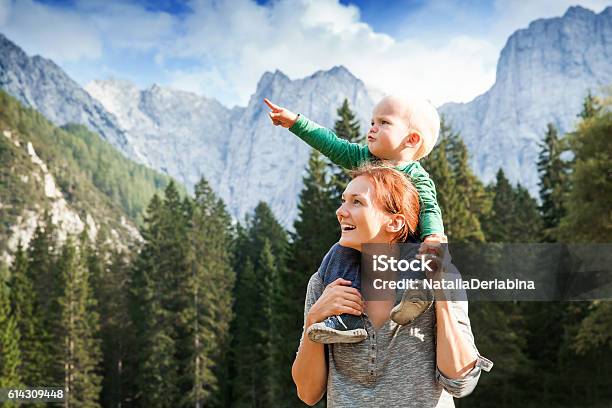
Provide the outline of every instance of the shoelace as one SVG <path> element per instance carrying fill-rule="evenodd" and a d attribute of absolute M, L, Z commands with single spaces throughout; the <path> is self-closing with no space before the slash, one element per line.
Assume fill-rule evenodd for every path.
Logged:
<path fill-rule="evenodd" d="M 336 315 L 336 317 L 344 327 L 344 328 L 348 330 L 348 328 L 340 316 L 339 314 L 337 317 Z"/>

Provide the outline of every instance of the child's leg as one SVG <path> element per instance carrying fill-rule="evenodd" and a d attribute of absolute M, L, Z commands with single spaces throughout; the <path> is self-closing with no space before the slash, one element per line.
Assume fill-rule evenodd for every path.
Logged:
<path fill-rule="evenodd" d="M 367 336 L 363 317 L 347 314 L 343 314 L 338 316 L 332 316 L 321 322 L 314 324 L 307 329 L 307 334 L 312 341 L 325 344 L 336 343 L 354 343 L 364 340 Z M 361 253 L 356 250 L 335 244 L 325 257 L 319 269 L 325 287 L 339 278 L 351 281 L 351 286 L 360 290 L 360 275 Z"/>
<path fill-rule="evenodd" d="M 334 244 L 324 259 L 318 272 L 322 278 L 324 285 L 327 286 L 339 278 L 351 281 L 351 286 L 360 290 L 360 277 L 361 253 L 353 248 L 344 247 L 338 244 Z"/>

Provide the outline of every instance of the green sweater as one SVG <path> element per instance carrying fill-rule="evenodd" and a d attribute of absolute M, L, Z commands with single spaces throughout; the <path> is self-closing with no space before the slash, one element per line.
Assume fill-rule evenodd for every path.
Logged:
<path fill-rule="evenodd" d="M 300 114 L 297 121 L 289 130 L 327 157 L 333 162 L 345 168 L 354 169 L 363 164 L 377 159 L 369 150 L 367 146 L 349 142 L 340 138 L 331 130 L 320 126 Z M 444 232 L 441 211 L 437 202 L 435 186 L 425 169 L 418 162 L 414 161 L 395 168 L 408 176 L 419 193 L 420 201 L 419 227 L 421 239 L 434 233 L 443 234 Z"/>

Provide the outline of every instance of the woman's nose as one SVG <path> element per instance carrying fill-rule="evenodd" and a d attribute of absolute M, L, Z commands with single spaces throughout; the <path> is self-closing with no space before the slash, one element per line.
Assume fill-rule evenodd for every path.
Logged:
<path fill-rule="evenodd" d="M 343 202 L 338 208 L 336 211 L 336 214 L 338 218 L 344 217 L 344 218 L 348 216 L 348 213 L 345 207 L 345 205 Z"/>

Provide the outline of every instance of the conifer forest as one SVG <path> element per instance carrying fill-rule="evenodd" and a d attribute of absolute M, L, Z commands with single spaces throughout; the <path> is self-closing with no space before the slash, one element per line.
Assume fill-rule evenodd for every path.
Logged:
<path fill-rule="evenodd" d="M 304 300 L 307 282 L 340 234 L 335 212 L 350 175 L 313 150 L 309 160 L 299 201 L 299 215 L 289 230 L 283 227 L 263 201 L 244 220 L 234 220 L 204 177 L 191 195 L 178 184 L 147 175 L 128 189 L 115 188 L 113 174 L 128 174 L 119 160 L 104 169 L 86 168 L 85 172 L 118 202 L 122 200 L 139 227 L 142 240 L 118 246 L 107 228 L 101 228 L 93 242 L 86 232 L 60 240 L 49 214 L 40 221 L 27 248 L 19 244 L 10 264 L 0 265 L 0 387 L 51 386 L 70 388 L 65 407 L 305 407 L 297 396 L 290 372 L 303 328 Z M 468 165 L 470 154 L 460 135 L 443 122 L 437 146 L 421 163 L 435 182 L 449 242 L 553 243 L 557 242 L 598 243 L 609 241 L 611 234 L 612 172 L 612 114 L 610 101 L 588 95 L 574 131 L 560 135 L 552 124 L 543 129 L 539 155 L 539 197 L 532 197 L 523 186 L 512 184 L 500 168 L 494 183 L 484 185 Z M 454 402 L 460 407 L 530 407 L 609 406 L 612 400 L 612 301 L 552 302 L 506 302 L 470 303 L 470 317 L 479 352 L 495 362 L 494 370 L 483 374 L 474 393 Z M 337 109 L 336 134 L 350 141 L 363 142 L 363 132 L 347 101 Z M 4 110 L 2 121 L 13 111 L 16 128 L 26 132 L 43 125 L 32 111 Z M 69 127 L 52 131 L 63 141 L 88 137 L 83 129 Z M 84 167 L 87 150 L 74 141 L 69 165 Z M 0 180 L 1 189 L 12 189 L 11 175 L 4 174 Z M 0 143 L 0 158 L 7 161 L 11 151 Z"/>

